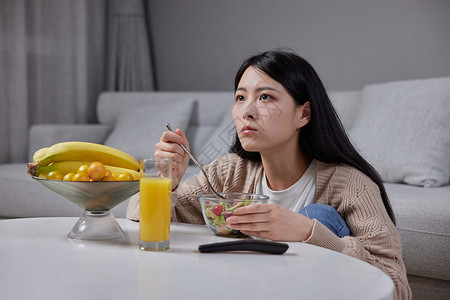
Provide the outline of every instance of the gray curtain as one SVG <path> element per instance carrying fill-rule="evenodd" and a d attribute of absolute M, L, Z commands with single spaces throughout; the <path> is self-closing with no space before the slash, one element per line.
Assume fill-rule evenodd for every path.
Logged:
<path fill-rule="evenodd" d="M 149 26 L 148 25 L 149 21 L 147 15 L 148 12 L 145 0 L 109 0 L 108 10 L 107 59 L 107 89 L 112 90 L 129 91 L 150 90 L 154 90 L 153 69 L 151 59 Z"/>
<path fill-rule="evenodd" d="M 145 0 L 32 0 L 0 0 L 0 163 L 25 162 L 27 158 L 27 144 L 29 127 L 34 124 L 71 124 L 96 122 L 96 99 L 102 90 L 153 90 L 153 82 L 150 47 L 145 6 Z"/>

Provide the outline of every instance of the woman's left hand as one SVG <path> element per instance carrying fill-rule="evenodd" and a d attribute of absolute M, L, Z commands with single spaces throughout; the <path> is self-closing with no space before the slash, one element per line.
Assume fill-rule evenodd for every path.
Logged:
<path fill-rule="evenodd" d="M 274 204 L 254 204 L 238 208 L 232 216 L 226 220 L 232 229 L 239 230 L 246 235 L 264 238 L 276 241 L 293 241 L 297 242 L 306 240 L 311 236 L 314 221 L 300 214 L 278 205 Z"/>

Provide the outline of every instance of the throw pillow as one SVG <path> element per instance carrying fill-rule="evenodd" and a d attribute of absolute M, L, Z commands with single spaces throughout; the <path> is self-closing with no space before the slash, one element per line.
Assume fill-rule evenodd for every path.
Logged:
<path fill-rule="evenodd" d="M 232 117 L 231 112 L 231 108 L 229 108 L 224 115 L 219 126 L 215 130 L 209 139 L 205 144 L 200 151 L 198 155 L 198 161 L 203 164 L 207 164 L 220 157 L 226 155 L 229 151 L 230 147 L 234 144 L 236 131 Z"/>
<path fill-rule="evenodd" d="M 134 108 L 134 109 L 120 113 L 114 128 L 112 132 L 105 142 L 105 145 L 119 149 L 129 154 L 138 160 L 145 158 L 150 158 L 154 156 L 155 148 L 155 144 L 159 141 L 162 134 L 166 129 L 165 124 L 169 122 L 174 131 L 177 127 L 186 133 L 193 105 L 193 99 L 180 102 L 155 102 Z"/>
<path fill-rule="evenodd" d="M 449 183 L 450 173 L 450 77 L 445 78 L 439 78 L 394 82 L 365 86 L 363 90 L 363 97 L 354 123 L 349 134 L 363 155 L 377 170 L 385 182 L 403 182 L 409 184 L 427 187 L 443 185 Z"/>

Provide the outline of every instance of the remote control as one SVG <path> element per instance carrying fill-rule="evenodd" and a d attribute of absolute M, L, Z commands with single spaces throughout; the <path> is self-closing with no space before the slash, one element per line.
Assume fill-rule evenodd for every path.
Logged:
<path fill-rule="evenodd" d="M 266 253 L 273 254 L 282 254 L 286 252 L 290 245 L 283 243 L 275 242 L 263 240 L 245 239 L 244 240 L 232 241 L 207 244 L 199 245 L 199 251 L 202 253 L 225 252 L 226 251 L 253 251 Z"/>

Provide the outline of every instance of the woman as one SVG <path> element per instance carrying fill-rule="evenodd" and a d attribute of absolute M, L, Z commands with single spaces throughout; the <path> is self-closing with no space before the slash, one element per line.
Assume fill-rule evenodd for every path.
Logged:
<path fill-rule="evenodd" d="M 249 58 L 242 64 L 235 77 L 235 102 L 232 113 L 238 136 L 229 154 L 204 167 L 216 191 L 233 192 L 260 193 L 270 195 L 270 204 L 255 204 L 237 209 L 234 215 L 226 220 L 231 228 L 240 230 L 247 235 L 281 241 L 292 241 L 303 242 L 327 248 L 358 258 L 379 268 L 391 276 L 396 286 L 396 299 L 411 299 L 411 292 L 407 281 L 405 267 L 402 260 L 400 237 L 394 225 L 395 219 L 381 179 L 377 173 L 358 153 L 351 144 L 316 72 L 305 60 L 291 52 L 269 51 Z M 200 174 L 177 186 L 189 164 L 189 158 L 178 144 L 190 148 L 184 132 L 177 130 L 173 132 L 165 131 L 156 146 L 155 158 L 170 158 L 174 161 L 173 180 L 175 184 L 172 202 L 172 221 L 204 224 L 197 195 L 210 192 L 204 176 Z M 127 218 L 139 219 L 139 198 L 134 196 L 128 207 Z"/>

